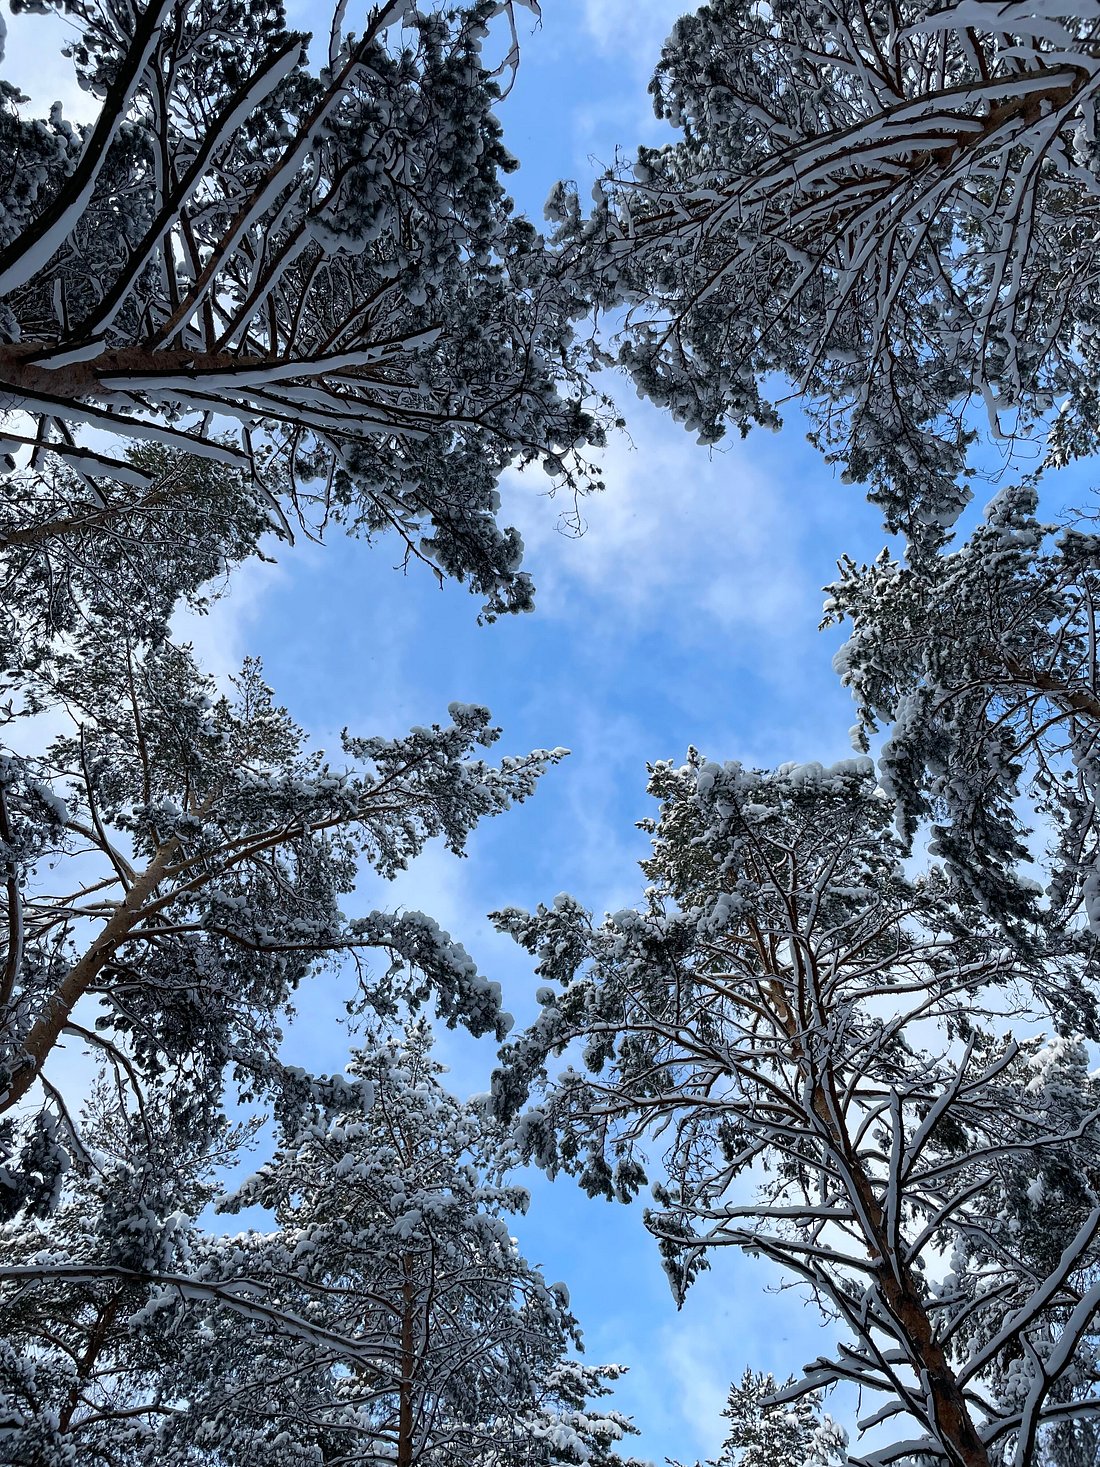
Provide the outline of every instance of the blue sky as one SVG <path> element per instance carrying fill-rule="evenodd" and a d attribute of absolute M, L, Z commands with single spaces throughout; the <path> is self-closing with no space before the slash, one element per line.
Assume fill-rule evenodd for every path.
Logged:
<path fill-rule="evenodd" d="M 279 695 L 327 748 L 345 723 L 354 731 L 389 733 L 444 717 L 449 700 L 484 702 L 502 726 L 505 751 L 565 745 L 573 754 L 547 776 L 533 801 L 478 830 L 464 862 L 432 849 L 393 885 L 365 878 L 355 905 L 402 904 L 429 912 L 465 944 L 521 1023 L 533 1015 L 535 982 L 527 955 L 493 931 L 484 914 L 505 904 L 529 907 L 567 889 L 599 912 L 635 902 L 644 884 L 635 864 L 647 847 L 633 823 L 648 812 L 646 761 L 681 757 L 691 742 L 717 757 L 759 762 L 846 757 L 853 708 L 830 668 L 838 638 L 817 633 L 822 593 L 841 551 L 872 556 L 884 543 L 877 516 L 820 461 L 794 411 L 785 430 L 705 450 L 619 379 L 609 382 L 630 428 L 605 454 L 606 492 L 584 503 L 584 536 L 567 536 L 541 470 L 510 476 L 503 487 L 505 518 L 521 528 L 537 591 L 535 614 L 478 627 L 475 600 L 453 585 L 441 590 L 423 573 L 392 571 L 396 545 L 300 545 L 275 567 L 251 567 L 208 622 L 190 630 L 208 664 L 228 672 L 245 652 L 259 653 Z M 729 1256 L 718 1259 L 678 1314 L 638 1207 L 590 1201 L 566 1178 L 552 1185 L 532 1176 L 533 1206 L 514 1228 L 527 1255 L 569 1286 L 591 1360 L 613 1360 L 631 1367 L 614 1398 L 643 1431 L 634 1449 L 658 1462 L 669 1454 L 690 1462 L 718 1449 L 726 1389 L 747 1363 L 787 1375 L 822 1349 L 815 1312 L 798 1292 L 764 1293 L 777 1278 L 766 1265 Z M 560 0 L 546 5 L 542 30 L 526 38 L 519 76 L 502 113 L 508 145 L 523 165 L 512 183 L 520 206 L 536 215 L 556 179 L 574 177 L 582 190 L 617 148 L 660 137 L 645 88 L 649 71 L 678 5 Z M 304 993 L 292 1042 L 299 1061 L 327 1068 L 339 1062 L 341 991 L 324 979 Z M 439 1043 L 456 1092 L 487 1089 L 495 1046 L 446 1033 Z"/>
<path fill-rule="evenodd" d="M 584 503 L 585 535 L 566 535 L 541 471 L 510 476 L 503 487 L 505 518 L 520 526 L 538 591 L 536 613 L 479 628 L 475 598 L 418 573 L 391 570 L 399 547 L 384 541 L 373 549 L 339 539 L 282 552 L 278 566 L 249 565 L 211 616 L 186 628 L 210 671 L 224 677 L 247 654 L 260 654 L 277 693 L 322 747 L 334 748 L 339 730 L 397 735 L 411 724 L 443 720 L 450 700 L 486 702 L 503 728 L 502 750 L 567 746 L 572 756 L 547 775 L 534 801 L 478 830 L 464 862 L 433 848 L 393 885 L 366 877 L 348 910 L 389 904 L 423 908 L 465 944 L 521 1022 L 533 1015 L 535 982 L 526 954 L 493 932 L 484 914 L 503 905 L 531 906 L 566 889 L 599 912 L 636 902 L 643 883 L 635 864 L 646 848 L 633 823 L 647 813 L 646 760 L 681 758 L 690 743 L 716 758 L 758 763 L 847 757 L 853 706 L 830 669 L 838 637 L 817 632 L 822 593 L 841 551 L 867 558 L 885 543 L 877 514 L 809 448 L 797 410 L 779 434 L 756 433 L 709 452 L 615 378 L 609 383 L 630 426 L 606 451 L 606 492 Z M 763 1264 L 722 1257 L 677 1313 L 638 1208 L 590 1202 L 566 1179 L 552 1186 L 534 1177 L 532 1208 L 515 1228 L 527 1255 L 569 1285 L 592 1360 L 615 1360 L 631 1367 L 615 1398 L 643 1431 L 636 1449 L 659 1462 L 668 1453 L 689 1462 L 717 1450 L 726 1388 L 748 1363 L 786 1376 L 823 1348 L 816 1313 L 799 1292 L 764 1293 L 775 1278 Z M 523 163 L 513 185 L 520 205 L 536 215 L 556 178 L 575 178 L 582 191 L 617 149 L 660 139 L 645 87 L 662 38 L 682 7 L 673 0 L 547 0 L 542 30 L 526 35 L 519 78 L 503 110 L 508 145 Z M 45 38 L 60 35 L 51 19 L 14 20 L 5 74 L 47 104 L 59 95 L 78 117 L 83 100 Z M 291 1041 L 295 1058 L 325 1070 L 341 1066 L 343 988 L 326 976 L 304 990 Z M 446 1034 L 440 1048 L 460 1094 L 487 1089 L 494 1045 Z"/>
<path fill-rule="evenodd" d="M 637 901 L 643 882 L 635 864 L 647 847 L 633 823 L 648 812 L 646 760 L 681 757 L 692 742 L 717 757 L 759 762 L 847 756 L 852 707 L 829 666 L 836 640 L 816 632 L 821 594 L 839 548 L 872 555 L 883 544 L 875 515 L 824 471 L 797 427 L 709 454 L 649 406 L 629 406 L 633 446 L 617 441 L 606 455 L 608 491 L 585 505 L 588 528 L 579 541 L 560 533 L 558 505 L 540 493 L 544 475 L 512 476 L 504 506 L 522 530 L 538 592 L 535 614 L 478 627 L 475 601 L 460 589 L 388 569 L 397 551 L 383 542 L 371 553 L 352 541 L 300 547 L 273 569 L 258 565 L 204 623 L 188 628 L 209 667 L 230 671 L 246 651 L 261 654 L 271 683 L 324 748 L 333 748 L 339 730 L 396 733 L 410 724 L 442 719 L 450 699 L 486 702 L 503 728 L 503 750 L 565 745 L 572 755 L 547 775 L 533 801 L 479 828 L 464 862 L 433 848 L 394 884 L 364 878 L 355 906 L 400 904 L 428 911 L 464 943 L 520 1022 L 533 1016 L 535 983 L 526 954 L 493 931 L 484 914 L 506 904 L 530 907 L 567 889 L 600 913 Z M 718 1446 L 726 1386 L 749 1363 L 786 1374 L 817 1353 L 814 1318 L 796 1294 L 764 1298 L 765 1266 L 722 1259 L 678 1315 L 638 1208 L 588 1201 L 567 1178 L 550 1186 L 533 1177 L 534 1206 L 515 1229 L 528 1255 L 569 1284 L 591 1357 L 632 1367 L 616 1398 L 642 1428 L 645 1453 L 691 1459 Z M 325 979 L 305 992 L 292 1038 L 296 1060 L 326 1069 L 337 1062 L 342 989 Z M 446 1034 L 440 1044 L 456 1090 L 464 1094 L 487 1088 L 495 1046 Z"/>

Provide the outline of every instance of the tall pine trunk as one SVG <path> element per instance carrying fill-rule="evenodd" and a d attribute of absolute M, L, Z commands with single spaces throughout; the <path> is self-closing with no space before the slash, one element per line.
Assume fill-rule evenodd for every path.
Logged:
<path fill-rule="evenodd" d="M 399 1361 L 400 1374 L 397 1467 L 414 1467 L 413 1439 L 414 1427 L 414 1385 L 416 1364 L 415 1355 L 414 1313 L 415 1295 L 412 1258 L 406 1254 L 402 1260 L 403 1282 Z"/>

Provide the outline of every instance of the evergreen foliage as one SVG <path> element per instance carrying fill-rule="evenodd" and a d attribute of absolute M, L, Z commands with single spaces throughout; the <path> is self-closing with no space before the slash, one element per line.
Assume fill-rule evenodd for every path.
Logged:
<path fill-rule="evenodd" d="M 622 1367 L 583 1365 L 567 1294 L 526 1261 L 509 1227 L 528 1201 L 508 1171 L 528 1161 L 644 1211 L 678 1304 L 726 1246 L 771 1260 L 840 1336 L 784 1384 L 749 1368 L 729 1392 L 724 1467 L 1096 1467 L 1100 1437 L 1100 1077 L 1093 1071 L 1100 925 L 1100 541 L 1088 511 L 1056 526 L 1040 512 L 1041 474 L 1002 489 L 968 538 L 951 539 L 973 478 L 974 403 L 997 435 L 1043 432 L 1053 465 L 1100 446 L 1096 270 L 1100 22 L 1093 4 L 713 0 L 674 27 L 651 90 L 678 138 L 601 179 L 588 217 L 568 186 L 550 195 L 551 244 L 511 208 L 497 108 L 517 61 L 514 3 L 376 4 L 353 33 L 339 4 L 325 45 L 289 29 L 277 0 L 11 0 L 16 10 L 62 9 L 73 27 L 67 53 L 99 112 L 88 125 L 28 117 L 16 86 L 0 81 L 0 867 L 0 1460 L 15 1467 L 337 1467 L 614 1467 L 631 1423 L 603 1403 Z M 538 962 L 540 1016 L 512 1038 L 498 985 L 424 912 L 343 912 L 363 866 L 391 878 L 436 839 L 459 855 L 478 822 L 528 798 L 563 749 L 489 759 L 500 732 L 474 703 L 398 738 L 344 732 L 338 758 L 313 749 L 252 658 L 219 688 L 170 630 L 178 609 L 205 610 L 242 562 L 336 523 L 471 586 L 488 617 L 532 606 L 519 535 L 497 521 L 502 470 L 537 463 L 572 493 L 587 487 L 606 423 L 587 382 L 608 347 L 576 339 L 578 321 L 613 310 L 620 365 L 704 443 L 778 420 L 775 380 L 796 384 L 825 451 L 868 490 L 906 546 L 865 566 L 843 557 L 824 620 L 850 629 L 836 669 L 858 703 L 854 760 L 758 769 L 701 756 L 650 766 L 652 849 L 638 903 L 596 921 L 574 897 L 494 917 Z M 296 996 L 318 981 L 339 987 L 360 1043 L 319 1075 L 287 1063 L 282 1042 Z M 491 1097 L 461 1102 L 445 1090 L 426 1014 L 504 1043 Z M 832 1391 L 857 1402 L 852 1439 L 821 1408 Z M 91 1089 L 63 1062 L 66 1043 L 94 1059 Z M 263 1147 L 254 1175 L 228 1182 L 247 1150 Z"/>
<path fill-rule="evenodd" d="M 208 1173 L 240 1141 L 223 1125 L 203 1149 L 152 1154 L 139 1128 L 108 1108 L 61 1207 L 48 1221 L 24 1216 L 0 1234 L 3 1338 L 0 1384 L 7 1402 L 5 1459 L 44 1467 L 105 1458 L 119 1463 L 274 1467 L 339 1462 L 435 1467 L 557 1467 L 619 1463 L 614 1445 L 633 1429 L 621 1414 L 594 1406 L 619 1368 L 583 1366 L 572 1353 L 580 1339 L 561 1286 L 551 1287 L 522 1257 L 508 1229 L 509 1215 L 527 1205 L 521 1188 L 493 1183 L 493 1137 L 476 1105 L 459 1103 L 442 1089 L 427 1026 L 419 1022 L 402 1037 L 372 1039 L 355 1052 L 344 1083 L 285 1121 L 273 1157 L 227 1199 Z M 274 1228 L 224 1236 L 196 1226 L 194 1212 L 217 1198 L 222 1211 L 263 1209 Z M 163 1139 L 164 1108 L 146 1111 Z"/>
<path fill-rule="evenodd" d="M 977 434 L 966 408 L 976 401 L 997 435 L 1026 432 L 1059 405 L 1051 450 L 1055 461 L 1096 449 L 1096 212 L 1100 190 L 1095 120 L 1100 81 L 1096 8 L 1082 0 L 1059 4 L 834 0 L 712 0 L 676 22 L 651 86 L 656 112 L 680 134 L 669 146 L 639 149 L 636 164 L 606 177 L 594 215 L 583 219 L 576 197 L 561 189 L 552 200 L 562 237 L 601 300 L 627 308 L 619 357 L 640 388 L 707 443 L 733 428 L 778 425 L 774 373 L 795 386 L 821 445 L 882 507 L 888 524 L 922 546 L 938 548 L 969 497 L 969 451 Z"/>
<path fill-rule="evenodd" d="M 28 118 L 16 87 L 0 83 L 0 646 L 5 702 L 0 715 L 0 1461 L 15 1467 L 161 1463 L 299 1467 L 326 1464 L 613 1464 L 629 1422 L 595 1404 L 620 1370 L 580 1364 L 577 1321 L 507 1233 L 522 1194 L 499 1179 L 489 1122 L 442 1090 L 426 1027 L 401 1028 L 420 1009 L 477 1034 L 506 1034 L 499 988 L 426 913 L 341 910 L 364 867 L 391 878 L 436 839 L 459 856 L 476 822 L 526 799 L 563 750 L 486 759 L 499 734 L 483 706 L 451 703 L 447 719 L 396 738 L 344 732 L 336 759 L 313 749 L 252 658 L 220 688 L 171 632 L 177 609 L 205 610 L 240 563 L 335 521 L 368 538 L 394 530 L 409 558 L 470 584 L 490 617 L 532 604 L 517 533 L 497 523 L 501 469 L 535 460 L 575 492 L 587 481 L 584 445 L 601 441 L 570 323 L 586 305 L 502 189 L 512 167 L 494 112 L 517 53 L 499 70 L 482 61 L 486 36 L 516 34 L 510 5 L 376 6 L 353 35 L 337 6 L 322 65 L 276 4 L 163 0 L 132 6 L 66 2 L 76 76 L 100 106 L 92 124 Z M 329 1075 L 288 1064 L 281 1044 L 300 989 L 320 980 L 339 987 L 347 1011 L 378 1031 L 346 1068 L 336 1034 Z M 275 1135 L 275 1154 L 231 1202 L 268 1225 L 230 1238 L 213 1210 L 247 1149 Z M 75 1046 L 99 1066 L 92 1094 L 70 1060 Z"/>
<path fill-rule="evenodd" d="M 889 1427 L 892 1438 L 850 1458 L 873 1467 L 912 1457 L 973 1467 L 1030 1462 L 1046 1426 L 1098 1412 L 1095 1320 L 1100 1304 L 1100 1094 L 1083 1045 L 1066 1038 L 1013 1037 L 1044 1022 L 1043 995 L 1080 979 L 1075 959 L 1039 920 L 1017 944 L 940 868 L 908 876 L 890 801 L 867 758 L 832 767 L 788 764 L 770 772 L 714 763 L 691 751 L 685 766 L 654 765 L 649 789 L 660 801 L 644 902 L 596 923 L 566 895 L 533 914 L 505 910 L 496 919 L 539 959 L 541 1018 L 506 1047 L 494 1094 L 525 1159 L 574 1173 L 589 1193 L 629 1201 L 649 1181 L 655 1205 L 644 1211 L 678 1300 L 707 1267 L 713 1249 L 732 1246 L 771 1260 L 804 1285 L 843 1338 L 766 1404 L 786 1402 L 847 1381 L 863 1389 L 860 1430 Z M 534 1109 L 524 1109 L 533 1084 L 541 1089 Z M 547 1073 L 552 1056 L 577 1057 Z"/>

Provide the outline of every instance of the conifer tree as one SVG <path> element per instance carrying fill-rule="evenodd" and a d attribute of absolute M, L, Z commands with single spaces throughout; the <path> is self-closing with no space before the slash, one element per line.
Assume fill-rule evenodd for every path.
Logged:
<path fill-rule="evenodd" d="M 604 300 L 627 308 L 619 358 L 638 386 L 706 442 L 753 424 L 777 426 L 776 379 L 791 385 L 812 418 L 816 440 L 882 506 L 888 524 L 924 547 L 937 547 L 969 498 L 968 457 L 978 418 L 1003 438 L 1028 432 L 1057 409 L 1051 453 L 1055 461 L 1097 449 L 1095 223 L 1100 187 L 1096 118 L 1100 73 L 1096 9 L 1080 0 L 1048 5 L 971 0 L 863 5 L 860 0 L 711 0 L 675 23 L 651 85 L 656 111 L 679 135 L 668 146 L 639 148 L 636 163 L 606 177 L 597 211 L 587 220 L 567 189 L 552 198 L 564 243 Z"/>
<path fill-rule="evenodd" d="M 707 1462 L 706 1467 L 769 1467 L 782 1462 L 794 1467 L 828 1467 L 845 1462 L 845 1434 L 827 1416 L 822 1417 L 816 1402 L 806 1397 L 787 1403 L 772 1404 L 771 1398 L 781 1389 L 773 1376 L 746 1368 L 740 1381 L 731 1385 L 727 1402 L 722 1414 L 730 1423 L 719 1458 Z"/>
<path fill-rule="evenodd" d="M 292 995 L 311 972 L 342 957 L 359 965 L 359 983 L 346 997 L 391 1013 L 399 1000 L 417 1006 L 430 998 L 445 1021 L 504 1036 L 498 986 L 481 976 L 464 949 L 423 912 L 343 914 L 339 900 L 353 888 L 361 859 L 390 877 L 437 835 L 458 853 L 474 823 L 530 795 L 541 772 L 561 751 L 505 759 L 495 768 L 474 754 L 499 736 L 483 707 L 452 704 L 449 724 L 416 729 L 403 739 L 344 737 L 343 765 L 309 750 L 301 730 L 274 700 L 256 662 L 247 662 L 230 695 L 220 697 L 186 650 L 166 643 L 144 652 L 112 637 L 84 641 L 50 661 L 48 692 L 67 708 L 74 726 L 42 755 L 5 758 L 0 801 L 8 859 L 1 1113 L 8 1158 L 3 1205 L 17 1209 L 32 1192 L 51 1197 L 64 1169 L 66 1145 L 79 1145 L 73 1101 L 51 1063 L 66 1037 L 100 1054 L 138 1105 L 147 1081 L 169 1072 L 176 1082 L 176 1123 L 196 1134 L 217 1121 L 226 1080 L 241 1097 L 265 1095 L 292 1109 L 313 1083 L 279 1060 L 280 1028 Z M 384 958 L 377 973 L 361 961 L 373 950 Z"/>
<path fill-rule="evenodd" d="M 205 1147 L 150 1148 L 137 1120 L 110 1106 L 90 1128 L 93 1140 L 62 1208 L 45 1219 L 24 1218 L 0 1231 L 0 1457 L 41 1467 L 105 1457 L 126 1466 L 279 1467 L 338 1462 L 433 1467 L 630 1467 L 615 1448 L 633 1429 L 623 1415 L 597 1405 L 620 1368 L 587 1366 L 575 1357 L 581 1340 L 562 1285 L 549 1286 L 509 1236 L 510 1215 L 527 1205 L 522 1189 L 492 1180 L 494 1139 L 481 1106 L 459 1102 L 444 1090 L 423 1021 L 402 1037 L 371 1039 L 357 1051 L 342 1083 L 287 1117 L 276 1153 L 221 1206 L 264 1218 L 267 1228 L 226 1236 L 197 1226 L 194 1214 L 220 1192 L 201 1172 L 233 1156 L 235 1138 L 224 1127 Z"/>
<path fill-rule="evenodd" d="M 862 1388 L 860 1430 L 869 1436 L 849 1460 L 870 1467 L 925 1459 L 939 1467 L 1025 1467 L 1054 1427 L 1100 1415 L 1095 1334 L 1100 1298 L 1100 1095 L 1082 1043 L 1033 1034 L 1047 1012 L 1042 996 L 1076 965 L 1037 923 L 1028 943 L 1013 944 L 940 869 L 907 875 L 891 806 L 866 759 L 832 767 L 788 765 L 761 772 L 691 754 L 684 766 L 654 765 L 650 790 L 660 801 L 644 903 L 597 924 L 568 896 L 533 914 L 506 910 L 497 921 L 539 957 L 541 1017 L 507 1047 L 494 1090 L 523 1154 L 552 1171 L 572 1171 L 589 1193 L 630 1200 L 649 1180 L 654 1202 L 645 1213 L 678 1300 L 705 1269 L 713 1249 L 730 1246 L 770 1259 L 806 1288 L 843 1337 L 770 1401 L 777 1406 L 843 1382 Z"/>
<path fill-rule="evenodd" d="M 393 531 L 409 556 L 470 583 L 490 614 L 531 605 L 516 531 L 498 525 L 496 481 L 506 464 L 539 459 L 558 482 L 580 487 L 589 473 L 580 454 L 602 431 L 581 403 L 588 394 L 571 322 L 588 307 L 568 275 L 555 270 L 536 230 L 514 214 L 501 178 L 513 169 L 494 110 L 517 60 L 512 0 L 442 8 L 386 0 L 355 15 L 339 4 L 318 40 L 289 29 L 279 0 L 150 0 L 122 9 L 104 0 L 65 0 L 75 77 L 99 107 L 92 122 L 72 124 L 56 106 L 47 120 L 28 116 L 16 84 L 0 83 L 0 455 L 15 481 L 0 543 L 66 555 L 89 531 L 116 539 L 170 511 L 240 517 L 243 533 L 258 509 L 284 537 L 298 524 L 314 535 L 333 520 L 369 537 Z M 205 486 L 175 468 L 179 454 L 194 456 L 243 481 L 232 503 Z M 513 47 L 501 69 L 484 59 L 485 40 L 510 24 Z M 53 0 L 35 0 L 17 9 L 47 10 Z"/>

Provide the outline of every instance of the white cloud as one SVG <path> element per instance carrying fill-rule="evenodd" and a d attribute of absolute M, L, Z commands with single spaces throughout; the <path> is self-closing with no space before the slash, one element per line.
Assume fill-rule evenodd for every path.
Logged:
<path fill-rule="evenodd" d="M 684 0 L 582 0 L 582 22 L 585 30 L 601 52 L 616 59 L 628 58 L 638 66 L 652 72 L 659 57 L 661 46 L 679 17 L 693 7 Z"/>
<path fill-rule="evenodd" d="M 25 110 L 26 116 L 45 116 L 54 101 L 61 101 L 65 117 L 74 122 L 94 120 L 99 108 L 97 101 L 78 86 L 72 61 L 61 55 L 61 48 L 76 35 L 71 25 L 55 11 L 43 15 L 25 12 L 5 17 L 8 29 L 0 65 L 0 75 L 30 97 L 30 104 Z"/>
<path fill-rule="evenodd" d="M 179 610 L 172 619 L 171 631 L 175 641 L 191 643 L 198 665 L 224 689 L 227 678 L 239 671 L 243 660 L 254 649 L 250 644 L 250 635 L 262 620 L 265 602 L 286 578 L 287 572 L 280 564 L 267 560 L 252 559 L 235 568 L 230 582 L 206 614 L 198 615 L 187 610 Z M 293 554 L 300 554 L 304 548 L 295 547 Z"/>
<path fill-rule="evenodd" d="M 721 1411 L 725 1406 L 730 1382 L 726 1379 L 719 1363 L 720 1356 L 716 1349 L 712 1326 L 708 1323 L 704 1328 L 690 1328 L 680 1325 L 664 1329 L 662 1345 L 662 1362 L 667 1378 L 672 1384 L 686 1447 L 708 1454 L 717 1454 L 723 1438 Z"/>
<path fill-rule="evenodd" d="M 697 446 L 687 434 L 650 420 L 651 410 L 641 408 L 631 417 L 632 444 L 620 434 L 612 439 L 601 460 L 608 491 L 582 500 L 583 534 L 571 534 L 558 501 L 532 494 L 533 471 L 508 476 L 505 518 L 515 521 L 525 540 L 525 563 L 536 577 L 541 613 L 557 616 L 577 614 L 577 593 L 600 598 L 601 616 L 618 613 L 637 623 L 660 609 L 661 619 L 695 627 L 699 637 L 745 629 L 781 636 L 806 604 L 805 574 L 800 555 L 800 533 L 788 490 L 752 466 L 739 443 L 710 452 Z"/>
<path fill-rule="evenodd" d="M 770 1372 L 781 1381 L 802 1371 L 805 1362 L 832 1348 L 836 1328 L 825 1321 L 800 1285 L 778 1287 L 779 1270 L 730 1248 L 711 1254 L 711 1267 L 690 1290 L 682 1312 L 659 1330 L 657 1359 L 667 1382 L 664 1393 L 676 1402 L 678 1440 L 703 1456 L 716 1456 L 727 1429 L 722 1414 L 730 1385 L 740 1379 L 745 1368 Z M 828 1409 L 838 1418 L 846 1416 L 845 1405 L 834 1398 Z"/>

